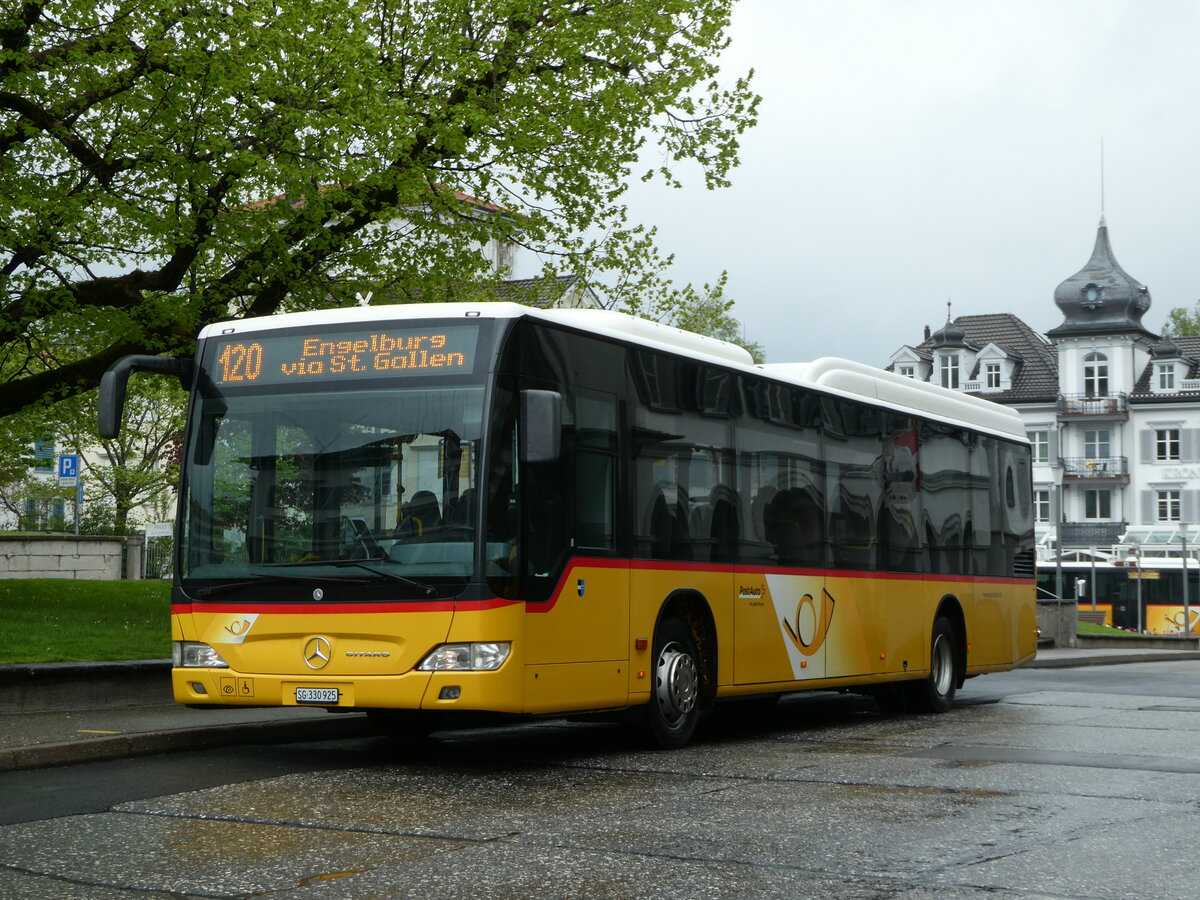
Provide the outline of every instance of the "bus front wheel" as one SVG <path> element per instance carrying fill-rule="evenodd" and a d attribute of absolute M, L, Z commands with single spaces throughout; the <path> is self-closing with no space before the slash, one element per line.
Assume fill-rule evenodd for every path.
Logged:
<path fill-rule="evenodd" d="M 646 724 L 652 743 L 663 749 L 677 749 L 687 744 L 696 729 L 700 710 L 700 669 L 695 643 L 687 624 L 678 618 L 670 618 L 661 623 L 655 635 L 653 662 L 653 689 L 646 713 Z"/>
<path fill-rule="evenodd" d="M 946 712 L 953 707 L 957 684 L 956 661 L 958 656 L 956 632 L 950 620 L 943 616 L 935 620 L 931 637 L 930 672 L 928 677 L 912 684 L 912 699 L 916 707 L 924 712 L 939 713 Z"/>

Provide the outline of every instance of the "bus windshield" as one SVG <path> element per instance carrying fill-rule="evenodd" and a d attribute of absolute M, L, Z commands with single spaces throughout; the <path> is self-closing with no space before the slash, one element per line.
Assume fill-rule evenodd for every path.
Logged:
<path fill-rule="evenodd" d="M 466 582 L 473 573 L 475 555 L 477 462 L 483 411 L 482 385 L 439 386 L 408 381 L 414 386 L 348 389 L 346 385 L 316 385 L 312 389 L 260 392 L 206 390 L 197 395 L 186 471 L 181 573 L 185 590 L 197 597 L 242 584 L 266 584 L 302 578 L 314 582 L 337 579 L 403 585 L 427 597 Z"/>

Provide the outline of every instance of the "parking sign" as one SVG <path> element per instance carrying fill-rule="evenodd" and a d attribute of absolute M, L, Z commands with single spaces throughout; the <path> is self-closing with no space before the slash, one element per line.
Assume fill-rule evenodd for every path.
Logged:
<path fill-rule="evenodd" d="M 60 487 L 71 487 L 75 486 L 78 475 L 78 463 L 79 459 L 78 455 L 63 455 L 59 457 L 58 475 L 59 479 Z"/>

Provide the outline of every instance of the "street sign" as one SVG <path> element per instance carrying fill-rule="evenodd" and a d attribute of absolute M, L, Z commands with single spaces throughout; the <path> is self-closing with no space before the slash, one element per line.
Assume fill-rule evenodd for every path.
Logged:
<path fill-rule="evenodd" d="M 62 455 L 59 458 L 58 473 L 59 487 L 76 487 L 79 471 L 79 455 L 71 454 L 69 455 Z"/>

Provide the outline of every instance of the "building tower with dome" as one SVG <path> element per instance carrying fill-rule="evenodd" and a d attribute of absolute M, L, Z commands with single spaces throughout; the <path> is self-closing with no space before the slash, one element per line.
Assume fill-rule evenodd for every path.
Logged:
<path fill-rule="evenodd" d="M 1052 297 L 1063 321 L 1043 334 L 1009 313 L 950 317 L 940 330 L 926 330 L 922 342 L 902 347 L 888 360 L 888 370 L 1010 405 L 1021 413 L 1032 445 L 1035 512 L 1043 562 L 1057 539 L 1067 551 L 1095 548 L 1108 560 L 1147 542 L 1165 547 L 1197 546 L 1200 532 L 1200 337 L 1174 337 L 1152 333 L 1142 322 L 1151 304 L 1150 290 L 1123 269 L 1114 256 L 1106 223 L 1101 217 L 1092 254 L 1083 268 L 1057 285 Z"/>

